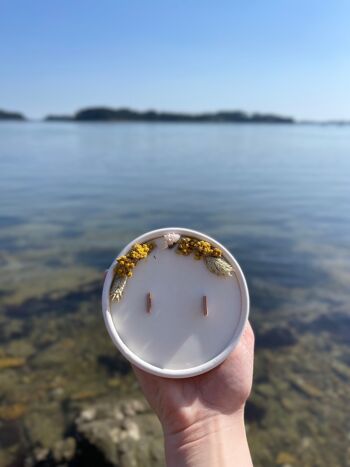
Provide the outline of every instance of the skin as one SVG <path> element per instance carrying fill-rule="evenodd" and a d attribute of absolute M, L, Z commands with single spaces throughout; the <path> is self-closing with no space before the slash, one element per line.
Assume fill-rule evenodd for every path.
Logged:
<path fill-rule="evenodd" d="M 252 463 L 246 436 L 244 421 L 244 407 L 250 393 L 252 385 L 254 348 L 254 335 L 251 327 L 248 323 L 237 346 L 223 363 L 209 372 L 195 377 L 182 379 L 173 379 L 163 378 L 149 374 L 135 367 L 134 370 L 145 396 L 161 422 L 164 434 L 166 462 L 168 467 L 177 466 L 196 466 L 224 467 L 228 466 L 251 467 Z"/>

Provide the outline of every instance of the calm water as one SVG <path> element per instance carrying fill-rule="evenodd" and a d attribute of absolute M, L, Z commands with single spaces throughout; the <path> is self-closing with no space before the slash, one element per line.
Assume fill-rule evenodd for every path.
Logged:
<path fill-rule="evenodd" d="M 76 124 L 14 124 L 2 123 L 0 127 L 0 247 L 5 258 L 1 271 L 1 287 L 4 292 L 37 284 L 40 277 L 52 277 L 51 287 L 55 289 L 55 275 L 65 273 L 69 264 L 80 274 L 86 267 L 102 271 L 125 240 L 148 229 L 163 226 L 178 225 L 201 229 L 221 239 L 241 261 L 250 282 L 265 281 L 284 287 L 307 287 L 317 284 L 329 285 L 329 276 L 338 278 L 349 273 L 350 220 L 350 128 L 299 126 L 210 125 Z M 23 275 L 23 282 L 14 286 L 14 278 Z M 84 273 L 79 279 L 84 282 Z"/>
<path fill-rule="evenodd" d="M 327 335 L 319 347 L 316 333 L 319 316 L 331 315 L 345 321 L 350 314 L 350 127 L 188 124 L 108 124 L 0 123 L 0 296 L 2 303 L 1 327 L 6 328 L 17 313 L 29 319 L 32 301 L 71 292 L 99 280 L 103 271 L 123 244 L 144 231 L 162 226 L 182 226 L 204 231 L 225 244 L 237 258 L 246 274 L 252 295 L 252 320 L 264 330 L 283 324 L 304 335 L 294 349 L 302 355 L 306 348 L 314 369 L 321 351 L 329 352 L 329 343 L 337 341 L 337 334 Z M 344 367 L 349 365 L 348 339 L 343 347 L 332 348 Z M 256 440 L 257 459 L 265 459 L 257 433 Z M 36 320 L 51 310 L 52 304 L 41 307 Z M 350 429 L 340 417 L 334 424 L 341 429 Z M 7 403 L 15 403 L 4 389 L 1 398 Z M 274 360 L 270 350 L 266 350 L 266 359 Z M 344 379 L 339 379 L 339 391 L 343 390 Z M 332 465 L 346 465 L 337 458 Z M 6 348 L 10 338 L 2 349 L 5 356 L 9 354 Z M 29 339 L 29 329 L 20 337 Z M 282 368 L 291 352 L 286 351 Z M 311 331 L 306 340 L 304 333 L 306 328 Z M 332 332 L 338 327 L 332 322 Z M 326 324 L 321 331 L 328 332 Z"/>

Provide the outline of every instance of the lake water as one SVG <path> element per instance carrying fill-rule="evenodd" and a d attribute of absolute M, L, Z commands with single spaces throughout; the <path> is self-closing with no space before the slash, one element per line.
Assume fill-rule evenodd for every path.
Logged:
<path fill-rule="evenodd" d="M 87 341 L 100 321 L 98 294 L 103 272 L 123 245 L 142 232 L 159 227 L 181 226 L 203 231 L 216 238 L 228 247 L 239 261 L 246 275 L 252 298 L 251 317 L 257 332 L 256 380 L 248 425 L 256 465 L 347 466 L 350 427 L 348 410 L 350 374 L 350 127 L 298 125 L 152 124 L 1 123 L 0 128 L 0 346 L 0 441 L 7 426 L 15 433 L 6 446 L 3 463 L 18 460 L 29 447 L 22 442 L 21 427 L 31 425 L 34 414 L 46 407 L 49 413 L 62 414 L 61 400 L 52 408 L 49 381 L 54 375 L 66 381 L 56 383 L 64 392 L 63 400 L 73 400 L 82 384 L 96 396 L 110 392 L 113 385 L 98 386 L 97 376 L 106 382 L 118 378 L 134 385 L 131 374 L 104 367 L 100 357 L 107 354 L 112 358 L 115 352 L 101 326 L 96 348 L 88 347 Z M 78 371 L 71 362 L 70 344 L 75 350 L 75 358 L 83 359 L 88 355 L 87 366 L 74 384 L 68 377 Z M 17 367 L 3 362 L 10 357 L 19 359 Z M 40 390 L 41 400 L 27 394 Z"/>

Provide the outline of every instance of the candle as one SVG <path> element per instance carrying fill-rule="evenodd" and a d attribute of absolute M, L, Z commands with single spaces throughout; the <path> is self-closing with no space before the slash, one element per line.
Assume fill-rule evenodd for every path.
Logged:
<path fill-rule="evenodd" d="M 144 370 L 160 376 L 177 378 L 194 376 L 210 370 L 222 362 L 238 343 L 249 314 L 249 293 L 242 270 L 230 252 L 215 240 L 199 232 L 182 228 L 165 228 L 146 233 L 129 243 L 112 263 L 106 275 L 102 295 L 102 310 L 107 329 L 115 345 L 129 361 Z"/>

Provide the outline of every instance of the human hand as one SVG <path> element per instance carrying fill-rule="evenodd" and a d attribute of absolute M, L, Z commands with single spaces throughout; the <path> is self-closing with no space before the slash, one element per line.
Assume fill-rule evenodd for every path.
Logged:
<path fill-rule="evenodd" d="M 251 327 L 248 323 L 237 346 L 223 363 L 209 372 L 195 377 L 182 379 L 173 379 L 163 378 L 149 374 L 135 367 L 134 370 L 144 394 L 160 420 L 164 431 L 167 462 L 167 466 L 174 465 L 236 465 L 240 467 L 252 465 L 246 440 L 244 425 L 244 406 L 252 388 L 254 345 L 254 335 Z M 180 461 L 178 457 L 180 453 L 187 458 Z M 233 442 L 238 442 L 237 449 L 233 449 Z M 193 463 L 188 462 L 189 456 Z"/>

